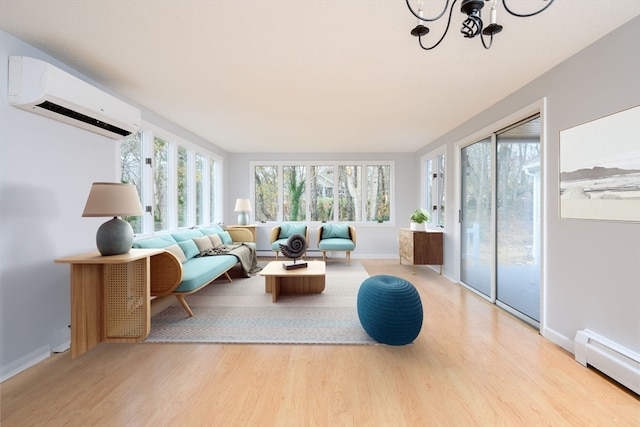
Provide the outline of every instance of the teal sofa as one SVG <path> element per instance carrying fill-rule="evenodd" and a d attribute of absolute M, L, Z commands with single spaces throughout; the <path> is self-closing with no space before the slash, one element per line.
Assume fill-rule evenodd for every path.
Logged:
<path fill-rule="evenodd" d="M 190 317 L 194 315 L 184 297 L 201 289 L 224 274 L 231 283 L 232 280 L 227 272 L 240 262 L 236 256 L 229 254 L 224 254 L 213 256 L 197 256 L 210 247 L 214 247 L 220 244 L 242 243 L 253 248 L 255 254 L 255 245 L 251 231 L 240 228 L 225 230 L 218 226 L 199 228 L 134 241 L 133 248 L 163 248 L 174 257 L 160 257 L 151 264 L 151 295 L 155 297 L 167 296 L 171 294 L 175 295 Z"/>

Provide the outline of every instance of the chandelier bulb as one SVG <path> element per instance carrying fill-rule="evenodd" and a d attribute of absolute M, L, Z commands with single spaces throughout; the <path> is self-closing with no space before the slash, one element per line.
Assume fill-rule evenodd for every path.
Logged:
<path fill-rule="evenodd" d="M 490 14 L 490 25 L 489 25 L 481 31 L 483 35 L 489 35 L 491 36 L 500 32 L 503 28 L 501 25 L 497 24 L 497 11 L 496 7 L 497 3 L 497 0 L 492 0 L 492 4 Z"/>

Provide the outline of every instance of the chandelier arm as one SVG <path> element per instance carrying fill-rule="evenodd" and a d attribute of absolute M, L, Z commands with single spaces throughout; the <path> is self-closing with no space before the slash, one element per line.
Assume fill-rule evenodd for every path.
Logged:
<path fill-rule="evenodd" d="M 451 6 L 447 23 L 447 25 L 443 34 L 439 40 L 432 46 L 430 47 L 426 47 L 423 45 L 421 40 L 422 36 L 418 36 L 419 40 L 420 47 L 424 50 L 431 50 L 435 48 L 442 42 L 449 30 L 452 17 L 453 9 L 457 0 L 454 0 L 451 5 Z"/>
<path fill-rule="evenodd" d="M 482 43 L 485 49 L 490 49 L 492 45 L 493 38 L 493 34 L 490 34 L 489 42 L 488 46 L 487 44 L 484 37 L 484 34 L 480 33 L 480 37 L 482 41 Z"/>
<path fill-rule="evenodd" d="M 428 22 L 432 22 L 437 20 L 441 18 L 447 10 L 448 6 L 450 0 L 446 0 L 445 6 L 444 7 L 442 11 L 437 17 L 433 18 L 425 18 L 421 17 L 414 11 L 409 3 L 409 0 L 405 0 L 407 6 L 410 11 L 418 20 Z M 458 0 L 454 0 L 454 4 L 456 1 Z"/>
<path fill-rule="evenodd" d="M 539 10 L 535 12 L 528 14 L 521 14 L 514 12 L 508 8 L 507 3 L 506 5 L 506 0 L 502 0 L 503 5 L 505 10 L 510 14 L 517 17 L 531 17 L 543 12 L 544 11 L 552 5 L 555 0 L 548 0 L 548 1 L 547 5 L 543 7 Z"/>

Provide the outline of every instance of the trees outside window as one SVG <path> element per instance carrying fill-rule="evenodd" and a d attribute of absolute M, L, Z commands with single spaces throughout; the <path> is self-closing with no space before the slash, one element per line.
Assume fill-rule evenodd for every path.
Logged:
<path fill-rule="evenodd" d="M 367 180 L 368 184 L 367 201 L 367 215 L 366 220 L 371 221 L 382 222 L 390 220 L 390 185 L 391 181 L 389 165 L 376 165 L 374 166 L 367 166 Z"/>
<path fill-rule="evenodd" d="M 151 129 L 145 129 L 120 141 L 120 161 L 121 181 L 135 184 L 146 212 L 144 216 L 123 218 L 132 225 L 135 234 L 151 234 L 181 228 L 212 224 L 221 221 L 216 217 L 221 193 L 217 187 L 218 181 L 216 176 L 221 160 L 201 149 L 168 133 Z"/>
<path fill-rule="evenodd" d="M 283 217 L 284 221 L 304 221 L 306 217 L 306 166 L 283 166 Z"/>
<path fill-rule="evenodd" d="M 204 183 L 203 181 L 205 172 L 204 167 L 205 160 L 204 156 L 200 154 L 195 154 L 195 197 L 196 219 L 196 224 L 205 224 L 206 222 L 204 217 L 205 205 L 204 207 L 205 199 L 203 192 L 203 187 Z"/>
<path fill-rule="evenodd" d="M 154 231 L 159 231 L 168 230 L 169 226 L 167 218 L 168 204 L 169 177 L 168 170 L 168 150 L 169 146 L 168 142 L 155 136 L 154 141 L 153 176 L 153 185 L 154 203 L 153 207 L 154 225 Z"/>
<path fill-rule="evenodd" d="M 142 142 L 142 134 L 139 132 L 122 140 L 120 147 L 121 169 L 121 182 L 131 184 L 136 187 L 139 197 L 142 197 L 142 167 L 143 163 Z M 143 218 L 138 216 L 133 217 L 122 217 L 125 221 L 129 222 L 132 227 L 135 234 L 140 234 L 143 230 Z"/>
<path fill-rule="evenodd" d="M 310 186 L 310 221 L 330 221 L 333 217 L 333 204 L 334 200 L 333 196 L 334 180 L 333 166 L 324 165 L 326 166 L 310 166 L 310 171 L 311 175 L 309 180 Z"/>
<path fill-rule="evenodd" d="M 278 217 L 278 166 L 256 166 L 254 175 L 255 191 L 255 220 L 261 222 L 277 221 Z"/>
<path fill-rule="evenodd" d="M 254 179 L 252 183 L 255 209 L 255 220 L 260 222 L 297 221 L 309 221 L 326 222 L 330 221 L 353 222 L 371 221 L 380 222 L 391 221 L 393 214 L 392 210 L 393 162 L 360 162 L 320 164 L 309 162 L 284 163 L 272 162 L 266 165 L 255 161 L 252 165 Z"/>
<path fill-rule="evenodd" d="M 189 199 L 189 191 L 188 150 L 183 147 L 178 147 L 177 156 L 178 154 L 177 169 L 177 187 L 178 217 L 178 227 L 187 227 L 189 224 L 189 211 L 188 207 Z"/>
<path fill-rule="evenodd" d="M 362 197 L 361 188 L 362 184 L 361 173 L 361 166 L 349 165 L 343 165 L 339 167 L 339 179 L 338 183 L 339 195 L 339 221 L 361 221 L 361 207 Z"/>

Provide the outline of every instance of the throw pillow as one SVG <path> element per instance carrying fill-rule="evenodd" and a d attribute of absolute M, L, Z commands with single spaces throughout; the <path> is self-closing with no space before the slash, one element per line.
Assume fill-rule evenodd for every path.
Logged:
<path fill-rule="evenodd" d="M 337 238 L 341 238 L 350 239 L 348 224 L 322 224 L 322 239 Z"/>
<path fill-rule="evenodd" d="M 193 240 L 196 244 L 198 248 L 200 254 L 209 250 L 209 249 L 213 249 L 213 245 L 211 239 L 207 236 L 197 238 L 193 238 Z"/>
<path fill-rule="evenodd" d="M 287 224 L 289 223 L 280 225 L 280 230 L 278 239 L 285 239 L 295 234 L 299 234 L 306 237 L 306 224 Z"/>
<path fill-rule="evenodd" d="M 186 240 L 190 240 L 194 238 L 201 237 L 204 235 L 199 229 L 188 229 L 190 230 L 179 231 L 181 232 L 172 233 L 171 236 L 178 242 L 184 241 Z"/>
<path fill-rule="evenodd" d="M 232 243 L 232 239 L 230 233 L 226 231 L 223 232 L 218 234 L 220 237 L 223 244 L 228 244 Z"/>
<path fill-rule="evenodd" d="M 176 243 L 176 244 L 171 245 L 164 248 L 166 250 L 171 253 L 178 258 L 181 263 L 183 263 L 187 260 L 185 255 L 183 251 L 180 246 Z"/>
<path fill-rule="evenodd" d="M 198 248 L 196 244 L 193 240 L 186 240 L 184 241 L 178 242 L 178 244 L 183 251 L 185 255 L 187 260 L 191 259 L 199 254 Z"/>
<path fill-rule="evenodd" d="M 209 239 L 211 243 L 213 248 L 223 245 L 220 235 L 216 234 L 212 234 L 207 236 Z"/>

